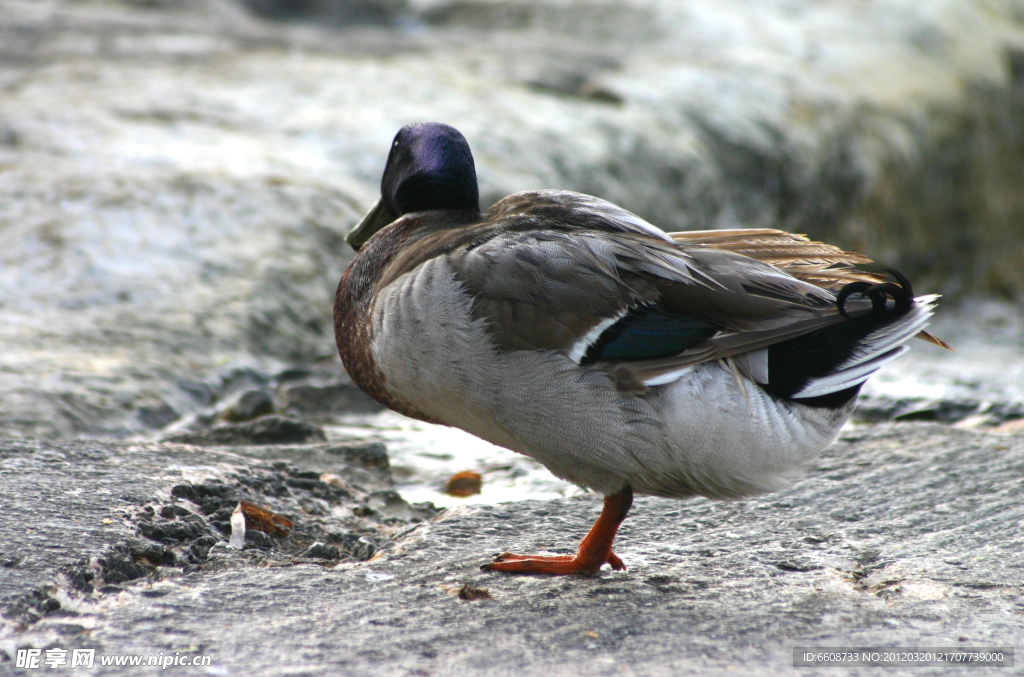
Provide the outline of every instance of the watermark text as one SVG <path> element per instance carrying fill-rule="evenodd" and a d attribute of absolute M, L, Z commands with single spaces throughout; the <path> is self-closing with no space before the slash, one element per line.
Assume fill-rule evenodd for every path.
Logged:
<path fill-rule="evenodd" d="M 157 667 L 164 669 L 171 667 L 207 667 L 211 665 L 211 656 L 207 655 L 184 654 L 180 652 L 143 655 L 120 654 L 96 656 L 96 649 L 17 649 L 15 667 L 28 670 L 66 668 L 78 668 L 91 669 L 98 665 L 102 667 L 110 666 Z"/>

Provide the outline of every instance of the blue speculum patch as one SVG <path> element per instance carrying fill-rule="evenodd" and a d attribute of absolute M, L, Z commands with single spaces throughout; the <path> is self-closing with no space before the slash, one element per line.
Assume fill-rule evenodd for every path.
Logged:
<path fill-rule="evenodd" d="M 690 316 L 669 313 L 653 308 L 635 308 L 624 317 L 608 328 L 588 350 L 582 362 L 586 364 L 599 360 L 638 361 L 669 357 L 680 353 L 708 338 L 717 331 L 718 327 L 706 321 Z"/>

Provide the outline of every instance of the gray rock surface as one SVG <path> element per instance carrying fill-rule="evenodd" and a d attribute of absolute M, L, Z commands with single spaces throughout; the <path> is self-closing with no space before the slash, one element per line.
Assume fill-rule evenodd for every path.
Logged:
<path fill-rule="evenodd" d="M 53 438 L 144 435 L 260 384 L 233 384 L 233 374 L 250 373 L 266 381 L 287 367 L 322 362 L 337 370 L 329 322 L 332 293 L 349 254 L 340 238 L 375 197 L 388 142 L 400 124 L 422 119 L 442 119 L 464 130 L 476 153 L 485 204 L 516 190 L 556 186 L 588 192 L 621 204 L 667 229 L 760 226 L 791 228 L 865 252 L 912 275 L 922 291 L 991 290 L 1011 295 L 1021 288 L 1024 136 L 1024 6 L 1020 0 L 861 2 L 726 1 L 472 0 L 247 3 L 267 15 L 300 8 L 291 23 L 266 22 L 233 0 L 145 1 L 0 0 L 0 342 L 0 429 L 10 435 Z"/>
<path fill-rule="evenodd" d="M 168 437 L 166 441 L 203 446 L 231 446 L 301 444 L 326 440 L 326 434 L 317 426 L 298 420 L 276 416 L 264 416 L 247 423 L 221 425 L 196 433 L 184 433 Z"/>
<path fill-rule="evenodd" d="M 969 428 L 989 428 L 1024 419 L 1024 315 L 1011 305 L 990 300 L 976 298 L 957 309 L 940 312 L 931 329 L 952 343 L 956 351 L 935 350 L 916 341 L 910 354 L 888 366 L 867 382 L 859 401 L 855 416 L 860 421 L 901 420 L 922 420 L 939 421 Z"/>
<path fill-rule="evenodd" d="M 452 509 L 424 522 L 386 520 L 371 530 L 381 551 L 368 561 L 323 561 L 325 547 L 288 553 L 285 546 L 234 552 L 220 538 L 196 567 L 151 562 L 142 532 L 142 506 L 165 502 L 184 478 L 243 476 L 246 460 L 234 454 L 189 448 L 102 442 L 42 445 L 6 441 L 0 448 L 0 492 L 20 498 L 1 512 L 5 623 L 0 631 L 0 672 L 18 647 L 94 648 L 98 655 L 210 655 L 213 674 L 276 675 L 539 675 L 878 674 L 870 669 L 793 669 L 793 648 L 802 646 L 1021 647 L 1024 636 L 1022 589 L 1024 437 L 956 430 L 937 425 L 905 423 L 849 430 L 792 489 L 741 502 L 680 501 L 640 498 L 620 532 L 616 550 L 629 568 L 591 578 L 519 576 L 481 572 L 480 565 L 502 550 L 572 550 L 600 507 L 596 497 Z M 313 520 L 328 532 L 352 527 L 339 510 L 320 515 L 295 510 L 296 530 Z M 142 566 L 138 579 L 100 586 L 118 546 L 126 554 L 119 567 Z M 292 473 L 346 469 L 324 465 L 334 455 L 323 454 Z M 107 668 L 102 674 L 158 675 L 160 668 Z M 90 592 L 73 573 L 85 570 L 97 575 Z M 886 675 L 922 674 L 920 668 L 886 668 Z M 307 489 L 291 487 L 292 500 L 303 506 Z M 955 668 L 931 668 L 926 674 L 963 674 Z"/>

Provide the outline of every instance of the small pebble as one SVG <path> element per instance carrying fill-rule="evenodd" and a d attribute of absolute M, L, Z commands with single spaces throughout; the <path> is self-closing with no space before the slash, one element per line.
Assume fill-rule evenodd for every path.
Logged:
<path fill-rule="evenodd" d="M 462 600 L 473 601 L 487 599 L 493 599 L 487 588 L 476 588 L 467 583 L 460 588 L 457 595 Z"/>
<path fill-rule="evenodd" d="M 275 409 L 272 394 L 265 390 L 259 389 L 247 391 L 239 398 L 236 403 L 223 413 L 221 417 L 230 422 L 240 422 L 249 421 L 259 417 L 273 413 Z"/>
<path fill-rule="evenodd" d="M 445 488 L 445 493 L 452 496 L 459 497 L 466 497 L 481 493 L 482 479 L 480 474 L 470 471 L 465 471 L 454 474 L 448 481 Z"/>
<path fill-rule="evenodd" d="M 333 560 L 341 558 L 341 550 L 337 546 L 329 545 L 320 542 L 316 542 L 299 555 L 300 557 Z"/>

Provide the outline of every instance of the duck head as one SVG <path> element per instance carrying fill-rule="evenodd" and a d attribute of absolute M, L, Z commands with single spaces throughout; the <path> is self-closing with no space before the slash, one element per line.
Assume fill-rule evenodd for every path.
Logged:
<path fill-rule="evenodd" d="M 381 182 L 381 198 L 350 232 L 345 240 L 357 251 L 375 233 L 405 214 L 416 212 L 439 210 L 479 213 L 479 194 L 474 162 L 468 143 L 462 134 L 451 126 L 439 123 L 420 123 L 403 127 L 394 138 Z"/>

